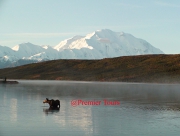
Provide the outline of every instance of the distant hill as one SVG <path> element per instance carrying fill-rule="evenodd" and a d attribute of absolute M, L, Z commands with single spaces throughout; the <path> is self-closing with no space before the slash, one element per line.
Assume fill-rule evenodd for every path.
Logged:
<path fill-rule="evenodd" d="M 161 50 L 154 47 L 151 44 L 144 40 L 137 38 L 130 34 L 122 32 L 115 32 L 108 29 L 101 29 L 103 30 L 98 30 L 89 34 L 85 36 L 75 36 L 73 37 L 60 42 L 59 44 L 54 47 L 48 46 L 47 45 L 43 46 L 35 45 L 31 43 L 25 43 L 19 44 L 15 46 L 12 48 L 1 46 L 0 47 L 0 68 L 10 67 L 17 66 L 25 64 L 28 64 L 32 62 L 38 62 L 50 60 L 65 59 L 86 59 L 84 60 L 97 59 L 110 58 L 122 56 L 140 55 L 149 54 L 164 54 Z"/>
<path fill-rule="evenodd" d="M 30 64 L 13 68 L 0 69 L 0 77 L 6 77 L 12 79 L 33 79 L 56 80 L 68 80 L 101 81 L 112 81 L 135 82 L 153 82 L 176 83 L 180 83 L 180 55 L 142 55 L 138 56 L 127 56 L 115 58 L 110 58 L 99 60 L 57 60 L 49 61 L 38 63 Z"/>

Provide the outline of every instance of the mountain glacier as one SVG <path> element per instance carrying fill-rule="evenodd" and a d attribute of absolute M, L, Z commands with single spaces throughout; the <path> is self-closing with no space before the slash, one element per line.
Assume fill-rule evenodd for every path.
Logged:
<path fill-rule="evenodd" d="M 36 45 L 29 43 L 24 43 L 14 46 L 16 47 L 11 48 L 3 46 L 0 46 L 0 68 L 21 65 L 16 63 L 21 61 L 18 60 L 23 60 L 23 65 L 24 64 L 27 64 L 31 62 L 35 62 L 48 60 L 63 59 L 99 59 L 116 57 L 123 56 L 137 55 L 150 54 L 164 54 L 161 50 L 154 47 L 146 41 L 142 39 L 137 38 L 130 34 L 122 32 L 114 32 L 108 29 L 101 29 L 103 30 L 98 30 L 85 36 L 75 36 L 71 38 L 64 40 L 54 47 L 53 47 L 46 45 L 42 46 Z M 28 63 L 24 63 L 26 61 Z"/>

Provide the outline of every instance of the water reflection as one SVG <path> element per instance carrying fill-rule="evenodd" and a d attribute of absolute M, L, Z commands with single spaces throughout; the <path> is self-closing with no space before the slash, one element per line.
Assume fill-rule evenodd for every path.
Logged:
<path fill-rule="evenodd" d="M 3 131 L 3 136 L 7 136 L 12 135 L 17 136 L 21 135 L 25 136 L 48 135 L 54 136 L 59 135 L 95 136 L 100 135 L 120 135 L 124 136 L 131 135 L 135 136 L 144 135 L 148 136 L 157 135 L 169 136 L 170 135 L 178 135 L 180 132 L 180 85 L 162 85 L 142 84 L 102 83 L 60 82 L 52 83 L 46 82 L 34 83 L 34 80 L 26 83 L 24 82 L 17 85 L 8 86 L 0 86 L 0 107 L 2 108 L 0 111 L 0 122 L 1 134 Z M 96 106 L 83 106 L 71 107 L 71 100 L 75 99 L 94 100 L 101 100 L 105 99 L 112 100 L 117 100 L 121 102 L 120 106 L 106 106 L 102 105 Z M 42 101 L 47 97 L 61 100 L 61 109 L 53 109 L 43 106 Z"/>
<path fill-rule="evenodd" d="M 64 81 L 19 81 L 22 85 L 26 86 L 27 89 L 28 85 L 30 89 L 38 92 L 45 96 L 45 98 L 49 96 L 57 97 L 58 96 L 63 96 L 68 97 L 66 96 L 81 97 L 103 98 L 117 98 L 120 100 L 124 100 L 129 101 L 136 100 L 154 102 L 154 101 L 161 102 L 180 102 L 180 84 L 161 84 L 135 83 L 125 83 L 97 82 L 88 82 L 68 81 L 70 82 Z"/>
<path fill-rule="evenodd" d="M 6 105 L 6 101 L 7 97 L 5 93 L 3 96 L 3 105 Z"/>
<path fill-rule="evenodd" d="M 48 107 L 50 108 L 43 108 L 43 111 L 46 115 L 56 113 L 60 111 L 60 108 L 56 107 L 58 108 L 54 108 Z"/>
<path fill-rule="evenodd" d="M 11 99 L 11 105 L 10 103 L 11 113 L 11 120 L 12 122 L 16 122 L 17 120 L 17 99 L 13 99 L 15 98 Z"/>

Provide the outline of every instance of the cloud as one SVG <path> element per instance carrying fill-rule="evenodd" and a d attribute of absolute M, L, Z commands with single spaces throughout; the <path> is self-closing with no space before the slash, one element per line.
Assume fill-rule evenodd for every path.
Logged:
<path fill-rule="evenodd" d="M 161 6 L 166 7 L 179 8 L 180 8 L 180 4 L 174 4 L 165 2 L 157 1 L 159 2 L 155 2 L 155 4 Z"/>
<path fill-rule="evenodd" d="M 77 34 L 78 33 L 70 32 L 68 33 L 0 33 L 0 45 L 5 46 L 13 47 L 13 46 L 17 44 L 26 42 L 30 42 L 34 43 L 38 45 L 45 45 L 43 44 L 52 45 L 56 45 L 58 42 L 70 37 L 71 37 Z"/>
<path fill-rule="evenodd" d="M 143 8 L 143 6 L 132 4 L 123 3 L 119 3 L 118 6 L 121 6 L 131 8 Z"/>
<path fill-rule="evenodd" d="M 9 33 L 7 34 L 0 34 L 0 36 L 10 36 L 19 37 L 23 37 L 38 38 L 48 38 L 46 37 L 50 38 L 53 37 L 66 36 L 73 35 L 77 33 Z"/>

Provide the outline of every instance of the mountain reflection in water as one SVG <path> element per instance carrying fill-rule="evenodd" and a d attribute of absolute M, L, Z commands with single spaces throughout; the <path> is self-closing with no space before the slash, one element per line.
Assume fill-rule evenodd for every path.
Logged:
<path fill-rule="evenodd" d="M 26 136 L 49 135 L 53 136 L 60 135 L 73 135 L 82 136 L 86 135 L 91 136 L 102 135 L 106 136 L 113 135 L 120 135 L 124 136 L 131 135 L 135 136 L 144 135 L 148 136 L 157 135 L 169 136 L 170 135 L 178 135 L 180 132 L 180 85 L 176 84 L 149 84 L 127 83 L 94 82 L 52 81 L 31 81 L 19 80 L 19 84 L 15 85 L 0 85 L 0 122 L 0 136 L 7 136 L 12 135 L 17 136 L 21 135 Z M 75 107 L 71 106 L 71 101 L 79 99 L 86 100 L 96 100 L 103 101 L 104 99 L 111 100 L 117 100 L 121 102 L 119 106 L 106 106 L 102 105 L 94 106 L 91 105 L 87 106 L 79 106 Z M 44 104 L 42 103 L 45 98 L 54 99 L 58 99 L 61 101 L 61 105 L 60 109 L 51 109 L 48 104 Z"/>

